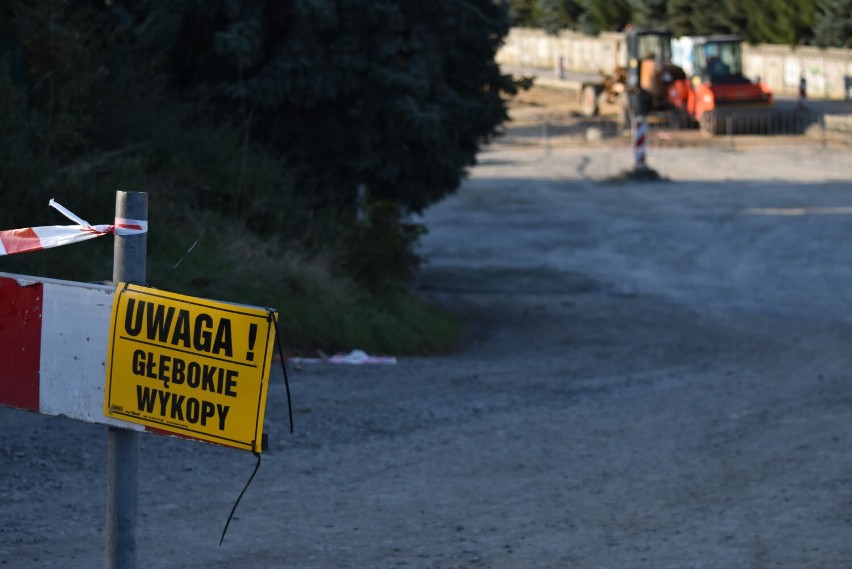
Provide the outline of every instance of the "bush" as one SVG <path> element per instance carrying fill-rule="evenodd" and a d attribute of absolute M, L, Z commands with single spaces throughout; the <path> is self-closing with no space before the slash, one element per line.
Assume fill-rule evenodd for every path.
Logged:
<path fill-rule="evenodd" d="M 419 268 L 422 259 L 413 251 L 421 235 L 427 231 L 424 225 L 403 222 L 400 217 L 400 208 L 395 202 L 383 200 L 370 203 L 365 206 L 364 220 L 358 222 L 350 229 L 344 232 L 340 243 L 341 255 L 341 268 L 359 284 L 372 292 L 379 292 L 404 288 L 412 282 Z"/>

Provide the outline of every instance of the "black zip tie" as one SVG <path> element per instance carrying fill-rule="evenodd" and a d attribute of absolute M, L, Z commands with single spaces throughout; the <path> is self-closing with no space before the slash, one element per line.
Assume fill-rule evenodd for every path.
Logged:
<path fill-rule="evenodd" d="M 223 530 L 220 540 L 220 547 L 222 544 L 226 533 L 238 506 L 243 496 L 252 482 L 261 464 L 261 453 L 253 450 L 253 454 L 257 457 L 257 462 L 253 471 L 250 477 L 240 493 L 231 510 Z"/>
<path fill-rule="evenodd" d="M 283 373 L 286 391 L 288 407 L 288 412 L 290 427 L 290 434 L 294 433 L 294 427 L 291 395 L 288 376 L 286 370 L 285 359 L 278 326 L 277 320 L 274 316 L 275 312 L 273 309 L 268 309 L 269 318 L 273 323 L 275 329 L 277 345 Z"/>
<path fill-rule="evenodd" d="M 288 404 L 288 411 L 290 426 L 290 432 L 293 433 L 293 419 L 291 395 L 288 378 L 284 361 L 284 356 L 277 321 L 275 317 L 275 310 L 270 308 L 268 311 L 268 319 L 272 321 L 275 329 L 278 349 L 282 365 Z M 256 450 L 252 450 L 253 454 L 257 457 L 257 462 L 255 468 L 250 477 L 233 506 L 227 520 L 220 539 L 220 547 L 222 544 L 226 533 L 236 510 L 241 500 L 254 478 L 259 469 L 261 462 L 261 454 Z M 263 442 L 260 446 L 263 447 Z"/>

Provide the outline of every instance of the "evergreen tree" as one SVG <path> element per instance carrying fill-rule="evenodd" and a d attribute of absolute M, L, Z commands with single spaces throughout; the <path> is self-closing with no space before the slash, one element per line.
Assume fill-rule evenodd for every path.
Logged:
<path fill-rule="evenodd" d="M 815 14 L 815 0 L 755 0 L 756 7 L 747 11 L 750 34 L 756 42 L 794 45 L 810 36 Z"/>
<path fill-rule="evenodd" d="M 744 0 L 733 6 L 734 2 L 711 0 L 669 0 L 667 7 L 667 13 L 669 24 L 675 36 L 696 35 L 706 35 L 720 33 L 733 33 L 732 21 L 736 18 L 736 14 L 750 11 L 745 5 L 760 0 Z"/>
<path fill-rule="evenodd" d="M 579 1 L 571 0 L 535 0 L 536 6 L 536 12 L 538 16 L 538 25 L 549 33 L 555 34 L 562 30 L 570 28 L 577 28 L 581 16 L 584 10 L 583 6 Z"/>
<path fill-rule="evenodd" d="M 493 58 L 509 28 L 507 6 L 490 0 L 355 0 L 344 3 L 327 0 L 221 0 L 188 4 L 180 37 L 175 47 L 174 74 L 186 89 L 217 94 L 214 101 L 222 112 L 247 124 L 251 134 L 272 145 L 303 192 L 312 196 L 317 207 L 352 207 L 358 185 L 366 185 L 372 197 L 396 200 L 407 210 L 421 210 L 457 187 L 481 145 L 506 118 L 503 96 L 515 90 L 508 76 L 502 76 Z"/>
<path fill-rule="evenodd" d="M 38 2 L 24 2 L 20 0 L 8 0 L 0 13 L 3 20 L 0 48 L 4 73 L 10 76 L 24 100 L 28 141 L 35 146 L 46 156 L 68 156 L 81 149 L 86 144 L 85 137 L 92 125 L 96 109 L 89 97 L 101 74 L 97 60 L 95 29 L 87 23 L 91 18 L 97 21 L 96 15 L 86 4 L 53 0 L 42 0 Z"/>
<path fill-rule="evenodd" d="M 634 0 L 635 7 L 634 14 L 635 19 L 634 24 L 647 27 L 660 26 L 667 26 L 667 0 Z"/>
<path fill-rule="evenodd" d="M 513 27 L 526 27 L 535 28 L 540 26 L 536 5 L 539 0 L 510 0 L 508 5 L 510 22 Z"/>
<path fill-rule="evenodd" d="M 628 24 L 634 21 L 634 7 L 629 0 L 586 0 L 585 12 L 583 16 L 586 28 L 592 30 L 596 33 L 603 31 L 616 31 L 621 30 Z"/>
<path fill-rule="evenodd" d="M 822 46 L 842 46 L 849 43 L 852 14 L 852 0 L 583 0 L 576 13 L 569 18 L 564 16 L 564 3 L 557 0 L 512 0 L 513 26 L 523 18 L 523 25 L 538 27 L 551 31 L 569 26 L 578 28 L 593 35 L 606 30 L 620 29 L 628 22 L 641 26 L 667 26 L 677 35 L 738 34 L 749 43 L 774 43 L 794 45 L 813 41 Z"/>
<path fill-rule="evenodd" d="M 714 29 L 719 33 L 731 33 L 739 35 L 743 40 L 752 43 L 756 43 L 756 37 L 749 23 L 750 14 L 757 10 L 761 9 L 758 4 L 760 0 L 723 0 L 715 13 L 714 23 Z"/>
<path fill-rule="evenodd" d="M 505 96 L 515 91 L 510 77 L 501 74 L 494 57 L 510 27 L 505 2 L 490 0 L 178 0 L 167 4 L 142 0 L 118 0 L 105 4 L 82 0 L 11 0 L 2 3 L 0 49 L 0 108 L 8 139 L 22 140 L 44 155 L 66 155 L 145 142 L 153 131 L 145 124 L 168 117 L 168 101 L 178 101 L 189 110 L 180 119 L 237 128 L 247 146 L 257 143 L 274 152 L 295 188 L 319 211 L 354 207 L 358 185 L 366 185 L 372 198 L 394 200 L 406 211 L 418 211 L 456 189 L 481 146 L 506 118 Z"/>
<path fill-rule="evenodd" d="M 822 47 L 852 47 L 852 0 L 818 0 L 816 8 L 815 21 L 813 32 L 816 44 Z"/>

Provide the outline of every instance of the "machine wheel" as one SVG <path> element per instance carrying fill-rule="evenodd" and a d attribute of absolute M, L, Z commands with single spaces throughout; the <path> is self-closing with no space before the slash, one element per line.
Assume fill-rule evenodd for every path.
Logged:
<path fill-rule="evenodd" d="M 701 114 L 699 124 L 701 133 L 707 137 L 713 137 L 718 133 L 719 125 L 718 117 L 714 111 L 707 111 Z"/>
<path fill-rule="evenodd" d="M 588 117 L 595 116 L 599 113 L 598 99 L 598 92 L 594 85 L 586 85 L 582 88 L 581 95 L 581 114 Z"/>

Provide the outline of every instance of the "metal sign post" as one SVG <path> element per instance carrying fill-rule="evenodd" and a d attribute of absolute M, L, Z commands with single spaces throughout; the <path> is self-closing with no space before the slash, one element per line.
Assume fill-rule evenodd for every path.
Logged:
<path fill-rule="evenodd" d="M 137 569 L 137 552 L 136 535 L 138 498 L 139 432 L 111 426 L 108 433 L 107 506 L 105 541 L 105 569 Z M 115 236 L 113 282 L 146 283 L 146 271 L 147 233 L 135 235 Z M 116 192 L 116 220 L 130 219 L 148 221 L 148 194 L 143 192 Z"/>
<path fill-rule="evenodd" d="M 92 225 L 51 200 L 51 204 L 77 225 L 35 227 L 0 232 L 0 256 L 65 245 L 103 235 L 115 235 L 113 286 L 0 273 L 0 366 L 5 370 L 0 385 L 0 406 L 108 425 L 105 569 L 137 569 L 139 432 L 147 432 L 193 439 L 250 451 L 259 456 L 263 446 L 263 423 L 278 315 L 273 309 L 196 298 L 146 287 L 148 194 L 141 192 L 117 192 L 114 224 Z M 86 334 L 79 334 L 80 322 L 88 322 Z M 104 377 L 104 352 L 106 348 L 108 374 Z"/>

